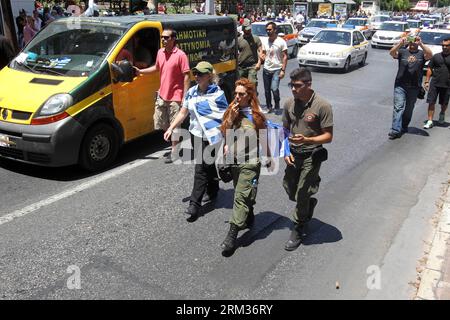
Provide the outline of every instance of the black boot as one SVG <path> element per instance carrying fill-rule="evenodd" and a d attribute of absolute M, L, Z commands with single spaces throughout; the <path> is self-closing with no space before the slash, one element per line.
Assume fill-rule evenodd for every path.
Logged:
<path fill-rule="evenodd" d="M 252 207 L 249 211 L 246 221 L 246 225 L 245 227 L 249 229 L 251 229 L 254 223 L 255 216 L 254 215 L 253 209 Z"/>
<path fill-rule="evenodd" d="M 199 216 L 200 212 L 200 208 L 192 203 L 191 203 L 187 209 L 185 210 L 185 214 L 188 214 L 189 216 L 187 219 L 188 222 L 193 222 L 197 220 Z"/>
<path fill-rule="evenodd" d="M 310 207 L 309 210 L 308 221 L 311 220 L 313 215 L 315 206 L 317 205 L 318 201 L 316 198 L 310 198 L 309 203 Z"/>
<path fill-rule="evenodd" d="M 290 251 L 297 249 L 300 244 L 301 244 L 302 240 L 304 225 L 305 224 L 295 224 L 290 236 L 289 240 L 286 242 L 285 246 L 285 250 Z"/>
<path fill-rule="evenodd" d="M 230 223 L 230 228 L 228 233 L 225 239 L 221 245 L 223 251 L 234 251 L 236 246 L 236 242 L 239 229 L 238 226 L 232 223 Z"/>

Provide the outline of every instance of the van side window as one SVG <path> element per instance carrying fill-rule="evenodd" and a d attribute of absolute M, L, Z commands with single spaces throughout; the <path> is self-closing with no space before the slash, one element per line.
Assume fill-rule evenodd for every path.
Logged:
<path fill-rule="evenodd" d="M 138 68 L 146 68 L 155 64 L 157 52 L 159 48 L 160 44 L 160 39 L 158 30 L 150 28 L 138 31 L 127 43 L 121 50 L 116 58 L 116 62 L 123 60 L 129 60 L 132 64 Z"/>

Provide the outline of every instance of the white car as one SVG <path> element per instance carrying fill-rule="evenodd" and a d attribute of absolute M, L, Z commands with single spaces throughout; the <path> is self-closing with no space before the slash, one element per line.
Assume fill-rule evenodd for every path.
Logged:
<path fill-rule="evenodd" d="M 408 24 L 410 29 L 410 33 L 413 34 L 417 34 L 419 33 L 421 28 L 422 28 L 422 22 L 419 20 L 411 19 L 406 20 L 406 21 Z"/>
<path fill-rule="evenodd" d="M 362 32 L 366 39 L 370 39 L 372 35 L 372 31 L 369 27 L 369 23 L 368 18 L 349 18 L 345 23 L 343 27 L 347 27 L 351 26 L 355 29 Z"/>
<path fill-rule="evenodd" d="M 401 38 L 407 35 L 410 31 L 409 26 L 407 22 L 393 21 L 383 22 L 378 31 L 376 31 L 371 40 L 372 48 L 383 47 L 391 48 L 392 47 L 399 42 Z"/>
<path fill-rule="evenodd" d="M 300 66 L 309 66 L 341 69 L 343 72 L 347 72 L 352 64 L 358 64 L 364 66 L 367 58 L 369 45 L 367 40 L 360 31 L 352 29 L 331 28 L 333 29 L 325 29 L 321 31 L 306 45 L 300 48 L 297 57 L 298 62 Z"/>
<path fill-rule="evenodd" d="M 299 33 L 298 38 L 299 45 L 304 45 L 308 43 L 312 38 L 322 30 L 328 28 L 329 26 L 338 27 L 338 21 L 333 19 L 318 18 L 316 19 L 311 19 L 311 20 L 301 32 Z"/>
<path fill-rule="evenodd" d="M 296 57 L 298 50 L 298 39 L 297 41 L 298 34 L 296 30 L 290 22 L 280 22 L 274 21 L 277 26 L 277 32 L 279 36 L 283 38 L 286 42 L 288 47 L 288 55 L 292 57 Z M 252 34 L 257 35 L 261 40 L 262 44 L 267 44 L 268 40 L 268 36 L 266 30 L 266 25 L 269 21 L 263 22 L 255 22 L 251 24 Z"/>
<path fill-rule="evenodd" d="M 419 19 L 422 23 L 424 29 L 427 28 L 433 28 L 433 26 L 437 23 L 437 19 L 429 17 L 423 17 Z"/>
<path fill-rule="evenodd" d="M 427 47 L 431 49 L 432 52 L 434 56 L 434 54 L 442 52 L 442 48 L 441 45 L 443 40 L 449 38 L 450 38 L 450 30 L 444 29 L 424 29 L 420 31 L 418 35 L 421 39 L 422 43 L 424 43 Z M 425 64 L 425 71 L 428 67 L 428 60 Z"/>
<path fill-rule="evenodd" d="M 372 35 L 377 31 L 383 22 L 391 20 L 389 15 L 375 15 L 370 19 L 370 23 L 372 31 Z"/>

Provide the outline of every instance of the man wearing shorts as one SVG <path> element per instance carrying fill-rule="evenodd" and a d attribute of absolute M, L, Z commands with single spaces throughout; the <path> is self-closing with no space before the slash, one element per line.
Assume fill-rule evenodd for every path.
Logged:
<path fill-rule="evenodd" d="M 441 111 L 439 115 L 439 124 L 445 124 L 445 112 L 447 108 L 449 100 L 450 88 L 450 36 L 442 41 L 442 52 L 434 54 L 430 61 L 426 76 L 425 89 L 428 90 L 427 103 L 429 103 L 428 110 L 428 118 L 424 126 L 425 129 L 429 129 L 433 127 L 433 120 L 436 102 L 439 96 L 439 103 L 441 106 Z M 431 76 L 431 82 L 429 81 Z"/>
<path fill-rule="evenodd" d="M 158 71 L 160 72 L 160 84 L 159 93 L 155 105 L 154 122 L 156 130 L 167 130 L 177 114 L 179 110 L 185 94 L 189 88 L 190 82 L 189 74 L 190 70 L 187 55 L 176 46 L 176 31 L 171 29 L 164 29 L 161 36 L 163 47 L 158 51 L 155 65 L 145 69 L 135 69 L 137 74 L 149 74 Z M 165 159 L 165 163 L 171 163 L 173 159 L 170 152 Z M 172 153 L 173 151 L 178 141 L 172 141 Z"/>

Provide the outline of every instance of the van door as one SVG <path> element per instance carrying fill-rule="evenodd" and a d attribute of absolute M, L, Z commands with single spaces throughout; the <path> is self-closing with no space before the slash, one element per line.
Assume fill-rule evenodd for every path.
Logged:
<path fill-rule="evenodd" d="M 124 130 L 124 140 L 127 141 L 144 135 L 154 130 L 153 116 L 155 108 L 155 103 L 156 93 L 159 88 L 159 72 L 146 75 L 135 77 L 133 81 L 129 83 L 120 82 L 113 84 L 113 100 L 115 115 L 122 125 Z M 146 68 L 155 64 L 157 52 L 160 46 L 160 31 L 156 28 L 145 28 L 136 31 L 128 41 L 117 50 L 113 61 L 118 62 L 125 59 L 131 62 L 136 67 L 140 69 Z"/>

